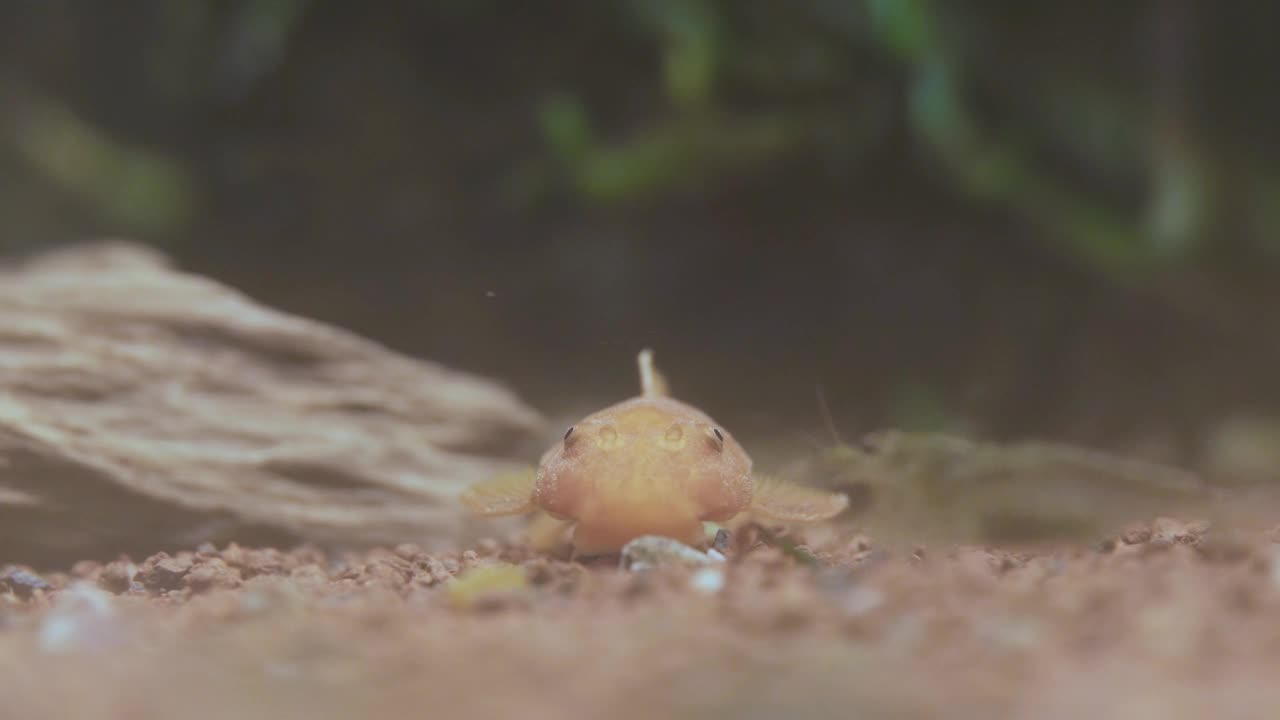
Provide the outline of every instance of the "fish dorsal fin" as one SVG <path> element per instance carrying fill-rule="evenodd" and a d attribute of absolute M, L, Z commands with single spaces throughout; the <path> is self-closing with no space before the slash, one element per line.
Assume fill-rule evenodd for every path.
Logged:
<path fill-rule="evenodd" d="M 639 353 L 638 361 L 641 389 L 641 396 L 646 398 L 663 397 L 669 396 L 669 388 L 666 378 L 655 366 L 653 360 L 653 350 L 646 348 Z"/>

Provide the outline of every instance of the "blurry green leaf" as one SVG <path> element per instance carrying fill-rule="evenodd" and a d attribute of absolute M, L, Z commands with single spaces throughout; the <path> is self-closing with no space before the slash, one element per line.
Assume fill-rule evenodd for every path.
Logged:
<path fill-rule="evenodd" d="M 911 120 L 918 133 L 931 144 L 952 174 L 959 189 L 974 199 L 1011 208 L 1042 227 L 1046 236 L 1056 238 L 1090 265 L 1109 274 L 1130 271 L 1144 266 L 1150 260 L 1136 224 L 1092 204 L 1089 198 L 1065 189 L 1031 163 L 1028 153 L 1018 151 L 1007 137 L 1002 142 L 984 137 L 972 117 L 957 82 L 954 64 L 941 55 L 927 55 L 916 64 L 916 78 L 910 89 Z"/>
<path fill-rule="evenodd" d="M 930 56 L 916 66 L 916 76 L 909 89 L 909 99 L 910 119 L 915 130 L 938 149 L 953 160 L 967 165 L 969 155 L 974 151 L 976 133 L 964 104 L 952 63 L 940 56 Z"/>
<path fill-rule="evenodd" d="M 190 218 L 194 197 L 190 179 L 179 166 L 161 155 L 146 150 L 119 145 L 56 104 L 28 101 L 16 125 L 17 149 L 29 163 L 55 182 L 87 199 L 113 220 L 125 224 L 130 231 L 164 232 L 184 223 Z"/>
<path fill-rule="evenodd" d="M 598 199 L 612 201 L 646 193 L 667 184 L 682 174 L 687 165 L 688 158 L 677 139 L 667 134 L 658 134 L 619 146 L 601 149 L 593 153 L 580 167 L 579 179 L 582 191 Z"/>
<path fill-rule="evenodd" d="M 1137 227 L 1121 218 L 1096 208 L 1087 207 L 1079 199 L 1073 199 L 1073 207 L 1055 214 L 1063 223 L 1052 228 L 1070 244 L 1076 255 L 1093 267 L 1109 274 L 1121 274 L 1139 271 L 1148 264 L 1148 255 L 1144 251 Z"/>
<path fill-rule="evenodd" d="M 926 1 L 870 0 L 869 8 L 873 25 L 882 44 L 913 70 L 908 89 L 909 120 L 914 131 L 928 143 L 953 176 L 957 189 L 975 200 L 1011 209 L 1040 226 L 1046 236 L 1063 245 L 1092 266 L 1111 275 L 1142 269 L 1158 254 L 1178 251 L 1175 246 L 1193 223 L 1192 216 L 1197 190 L 1187 175 L 1172 167 L 1164 178 L 1163 203 L 1155 207 L 1155 234 L 1165 244 L 1159 247 L 1145 245 L 1138 225 L 1130 216 L 1104 209 L 1095 199 L 1068 187 L 1035 163 L 1036 146 L 1021 150 L 1008 133 L 988 135 L 980 126 L 965 94 L 965 64 L 952 47 L 942 45 L 934 7 Z"/>
<path fill-rule="evenodd" d="M 928 0 L 869 0 L 868 5 L 872 27 L 884 44 L 901 59 L 915 59 L 925 53 L 936 41 L 933 25 L 933 10 Z"/>
<path fill-rule="evenodd" d="M 576 98 L 565 95 L 558 95 L 543 102 L 539 110 L 539 123 L 545 139 L 561 159 L 576 160 L 582 158 L 592 144 L 592 135 L 587 111 Z"/>
<path fill-rule="evenodd" d="M 634 0 L 630 5 L 638 17 L 657 32 L 663 44 L 664 69 L 667 92 L 678 106 L 694 106 L 703 104 L 709 99 L 720 61 L 722 24 L 718 9 L 708 0 Z"/>
<path fill-rule="evenodd" d="M 1107 275 L 1121 275 L 1137 271 L 1146 266 L 1148 259 L 1137 225 L 1126 217 L 1091 204 L 1088 199 L 1066 190 L 1025 166 L 1025 161 L 1020 161 L 1011 188 L 1009 203 L 1043 227 L 1045 236 L 1060 244 L 1089 266 Z"/>
<path fill-rule="evenodd" d="M 709 97 L 715 74 L 716 59 L 714 50 L 706 44 L 675 44 L 666 54 L 665 70 L 668 92 L 677 104 L 685 106 L 697 105 L 703 102 Z"/>
<path fill-rule="evenodd" d="M 589 196 L 604 202 L 632 200 L 665 192 L 676 192 L 704 187 L 707 179 L 719 175 L 746 171 L 781 151 L 803 135 L 781 118 L 766 117 L 730 122 L 711 116 L 682 123 L 674 123 L 612 146 L 597 148 L 584 157 L 577 167 L 579 190 Z"/>
<path fill-rule="evenodd" d="M 1206 181 L 1202 169 L 1191 151 L 1179 140 L 1171 139 L 1157 144 L 1152 181 L 1152 197 L 1148 210 L 1148 228 L 1149 246 L 1154 256 L 1161 259 L 1183 259 L 1194 251 L 1203 237 L 1208 205 Z"/>
<path fill-rule="evenodd" d="M 1017 194 L 1018 183 L 1022 180 L 1021 163 L 1016 153 L 1008 148 L 996 147 L 978 155 L 970 167 L 969 180 L 975 194 L 980 197 L 987 198 L 1008 197 Z"/>

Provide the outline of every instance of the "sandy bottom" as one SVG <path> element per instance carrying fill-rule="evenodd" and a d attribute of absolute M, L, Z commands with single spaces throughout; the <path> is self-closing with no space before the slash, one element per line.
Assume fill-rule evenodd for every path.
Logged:
<path fill-rule="evenodd" d="M 10 566 L 0 578 L 0 718 L 603 718 L 1140 718 L 1276 717 L 1280 709 L 1280 554 L 1267 537 L 1220 541 L 1174 521 L 1158 521 L 1101 548 L 1013 552 L 976 548 L 881 554 L 865 538 L 812 544 L 814 564 L 772 545 L 738 542 L 722 565 L 627 572 L 610 563 L 579 564 L 537 558 L 524 548 L 491 542 L 458 554 L 428 555 L 411 546 L 329 558 L 317 551 L 207 547 L 137 563 L 80 563 L 64 574 L 37 575 Z"/>

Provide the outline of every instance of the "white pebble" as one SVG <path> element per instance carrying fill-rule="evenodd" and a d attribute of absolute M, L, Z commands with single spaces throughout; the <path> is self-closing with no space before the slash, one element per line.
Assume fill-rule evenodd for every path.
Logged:
<path fill-rule="evenodd" d="M 690 578 L 690 584 L 693 589 L 704 594 L 712 595 L 721 591 L 725 585 L 725 575 L 722 569 L 714 567 L 706 567 L 696 571 Z"/>
<path fill-rule="evenodd" d="M 642 536 L 631 541 L 622 548 L 619 567 L 635 571 L 646 570 L 654 567 L 663 566 L 701 567 L 717 562 L 723 562 L 723 555 L 717 552 L 713 556 L 670 538 L 659 536 Z"/>
<path fill-rule="evenodd" d="M 114 628 L 114 606 L 110 595 L 88 582 L 76 582 L 59 594 L 55 605 L 40 625 L 38 637 L 39 646 L 43 651 L 51 653 L 65 652 L 79 648 L 100 646 L 107 643 Z"/>

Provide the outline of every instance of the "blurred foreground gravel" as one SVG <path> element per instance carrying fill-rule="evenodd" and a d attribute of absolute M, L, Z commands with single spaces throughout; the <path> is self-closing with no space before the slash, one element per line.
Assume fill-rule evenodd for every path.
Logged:
<path fill-rule="evenodd" d="M 1280 656 L 1280 552 L 1267 536 L 1217 540 L 1197 526 L 1164 519 L 1134 528 L 1100 548 L 1012 552 L 963 547 L 886 557 L 867 539 L 810 541 L 817 564 L 805 565 L 775 547 L 739 542 L 723 565 L 626 572 L 607 562 L 584 565 L 538 558 L 522 547 L 487 540 L 467 552 L 429 555 L 412 546 L 328 558 L 314 549 L 202 548 L 138 562 L 79 563 L 64 574 L 42 575 L 10 566 L 0 576 L 0 716 L 6 718 L 328 718 L 801 717 L 1144 718 L 1263 717 L 1280 705 L 1273 669 Z"/>

